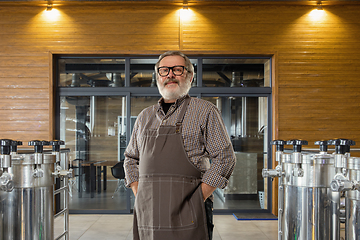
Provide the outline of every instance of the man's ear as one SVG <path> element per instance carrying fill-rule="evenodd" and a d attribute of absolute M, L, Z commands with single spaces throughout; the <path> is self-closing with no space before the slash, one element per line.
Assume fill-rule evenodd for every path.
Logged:
<path fill-rule="evenodd" d="M 195 74 L 191 73 L 190 83 L 194 82 L 193 81 L 194 75 Z"/>

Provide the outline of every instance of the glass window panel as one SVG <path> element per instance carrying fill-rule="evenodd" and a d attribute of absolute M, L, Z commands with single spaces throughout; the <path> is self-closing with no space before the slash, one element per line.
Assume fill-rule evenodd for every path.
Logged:
<path fill-rule="evenodd" d="M 204 97 L 204 99 L 209 101 L 218 107 L 222 114 L 223 120 L 232 142 L 237 161 L 234 172 L 230 178 L 228 186 L 224 190 L 220 189 L 216 190 L 215 194 L 214 209 L 253 209 L 268 208 L 264 191 L 267 185 L 262 177 L 262 169 L 267 166 L 267 108 L 267 97 Z"/>
<path fill-rule="evenodd" d="M 270 76 L 269 72 L 270 66 L 270 59 L 203 59 L 203 70 L 202 79 L 204 87 L 270 87 Z"/>
<path fill-rule="evenodd" d="M 198 75 L 197 77 L 198 65 L 198 60 L 196 59 L 190 59 L 190 60 L 194 67 L 194 75 L 192 85 L 192 87 L 197 87 L 197 83 L 198 85 L 197 81 Z"/>
<path fill-rule="evenodd" d="M 133 87 L 156 87 L 156 77 L 154 67 L 157 61 L 157 59 L 131 59 L 130 62 L 130 86 Z"/>
<path fill-rule="evenodd" d="M 63 58 L 58 60 L 59 76 L 59 81 L 58 85 L 61 87 L 120 87 L 124 86 L 125 82 L 125 59 L 111 58 Z"/>
<path fill-rule="evenodd" d="M 126 209 L 126 193 L 123 180 L 116 178 L 112 175 L 111 167 L 120 161 L 124 160 L 124 151 L 126 147 L 126 98 L 121 96 L 107 97 L 97 97 L 93 96 L 81 97 L 60 97 L 60 129 L 61 139 L 65 139 L 66 147 L 70 149 L 70 160 L 74 166 L 75 178 L 71 180 L 71 190 L 72 196 L 70 200 L 70 209 L 103 209 L 122 210 Z M 115 195 L 113 201 L 104 201 L 111 198 L 118 186 L 120 190 Z M 100 182 L 98 176 L 101 176 Z"/>

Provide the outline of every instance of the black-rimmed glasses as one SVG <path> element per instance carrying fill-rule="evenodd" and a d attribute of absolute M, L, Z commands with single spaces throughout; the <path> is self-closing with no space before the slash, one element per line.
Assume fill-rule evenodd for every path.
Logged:
<path fill-rule="evenodd" d="M 188 70 L 187 69 L 185 66 L 177 65 L 178 66 L 168 67 L 159 67 L 158 70 L 158 74 L 163 77 L 168 76 L 168 75 L 170 72 L 171 69 L 173 73 L 176 76 L 180 76 L 184 73 L 184 69 Z"/>

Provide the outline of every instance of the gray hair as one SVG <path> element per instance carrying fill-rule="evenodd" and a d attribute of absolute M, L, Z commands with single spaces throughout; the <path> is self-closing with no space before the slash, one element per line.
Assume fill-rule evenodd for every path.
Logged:
<path fill-rule="evenodd" d="M 187 72 L 193 74 L 194 72 L 194 68 L 191 62 L 187 56 L 181 52 L 179 51 L 168 51 L 160 55 L 158 60 L 155 66 L 155 72 L 157 73 L 158 68 L 162 59 L 168 56 L 180 56 L 184 58 L 185 62 L 185 67 L 187 68 Z"/>

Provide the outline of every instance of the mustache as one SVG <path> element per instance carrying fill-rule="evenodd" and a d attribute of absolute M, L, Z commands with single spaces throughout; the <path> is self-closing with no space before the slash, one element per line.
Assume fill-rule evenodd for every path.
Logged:
<path fill-rule="evenodd" d="M 164 86 L 170 82 L 174 82 L 178 84 L 179 84 L 179 81 L 178 80 L 174 78 L 170 78 L 170 79 L 165 80 L 163 84 Z"/>

